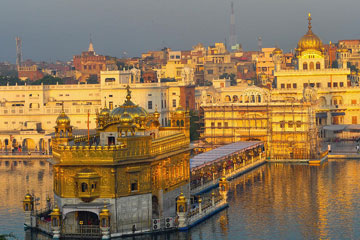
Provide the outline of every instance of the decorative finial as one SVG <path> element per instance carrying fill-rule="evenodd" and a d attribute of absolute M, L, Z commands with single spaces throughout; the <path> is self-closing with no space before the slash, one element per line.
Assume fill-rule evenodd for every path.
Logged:
<path fill-rule="evenodd" d="M 311 17 L 311 13 L 309 13 L 308 16 L 308 31 L 311 32 L 312 31 L 311 28 L 312 30 L 311 22 L 312 18 Z"/>
<path fill-rule="evenodd" d="M 105 110 L 107 108 L 106 97 L 105 95 L 104 99 L 106 100 L 104 100 Z"/>
<path fill-rule="evenodd" d="M 64 111 L 64 101 L 62 101 L 62 113 L 66 113 Z"/>
<path fill-rule="evenodd" d="M 128 84 L 126 88 L 127 90 L 127 96 L 126 97 L 127 101 L 130 101 L 131 97 L 131 94 L 130 87 Z"/>

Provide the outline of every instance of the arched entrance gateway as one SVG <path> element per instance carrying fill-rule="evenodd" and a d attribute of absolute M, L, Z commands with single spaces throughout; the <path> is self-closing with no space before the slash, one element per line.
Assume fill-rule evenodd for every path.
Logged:
<path fill-rule="evenodd" d="M 62 230 L 63 233 L 74 236 L 74 237 L 79 236 L 91 238 L 92 237 L 100 237 L 99 219 L 98 214 L 90 211 L 71 211 L 66 214 L 64 219 L 63 220 L 64 222 Z"/>

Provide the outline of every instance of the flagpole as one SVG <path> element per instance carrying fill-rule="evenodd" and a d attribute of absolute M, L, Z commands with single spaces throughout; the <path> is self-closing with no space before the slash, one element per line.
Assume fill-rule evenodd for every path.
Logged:
<path fill-rule="evenodd" d="M 88 109 L 88 119 L 87 123 L 88 135 L 88 142 L 90 146 L 90 139 L 89 126 L 89 122 L 90 112 Z"/>

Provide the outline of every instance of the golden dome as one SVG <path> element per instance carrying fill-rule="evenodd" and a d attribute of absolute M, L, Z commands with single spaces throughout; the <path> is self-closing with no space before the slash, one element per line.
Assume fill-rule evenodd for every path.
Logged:
<path fill-rule="evenodd" d="M 179 197 L 178 200 L 183 201 L 185 200 L 185 197 L 183 193 L 181 192 Z"/>
<path fill-rule="evenodd" d="M 105 216 L 110 216 L 110 214 L 109 210 L 106 205 L 105 205 L 103 209 L 101 210 L 100 215 L 100 216 L 107 217 Z"/>
<path fill-rule="evenodd" d="M 28 192 L 25 196 L 25 200 L 31 201 L 33 199 L 32 194 L 31 196 Z"/>
<path fill-rule="evenodd" d="M 135 104 L 131 101 L 131 91 L 129 90 L 130 88 L 131 87 L 127 86 L 127 92 L 126 100 L 124 104 L 114 109 L 110 112 L 110 116 L 114 118 L 121 118 L 122 114 L 125 112 L 127 112 L 133 119 L 137 118 L 141 115 L 145 115 L 146 116 L 148 115 L 147 111 L 143 108 Z"/>
<path fill-rule="evenodd" d="M 60 115 L 57 117 L 56 122 L 57 125 L 70 125 L 70 118 L 66 115 L 64 111 L 62 111 Z"/>
<path fill-rule="evenodd" d="M 308 32 L 299 40 L 297 50 L 299 51 L 312 50 L 323 51 L 323 45 L 321 40 L 317 35 L 312 32 L 311 20 L 312 20 L 310 13 L 309 12 L 308 22 L 309 20 L 308 27 Z"/>
<path fill-rule="evenodd" d="M 273 54 L 282 54 L 283 53 L 281 49 L 279 48 L 275 48 L 273 52 Z"/>
<path fill-rule="evenodd" d="M 120 120 L 120 122 L 123 123 L 128 124 L 133 123 L 133 117 L 131 117 L 131 115 L 126 112 L 125 112 L 121 115 Z"/>
<path fill-rule="evenodd" d="M 50 216 L 61 216 L 60 210 L 56 204 L 55 207 L 50 214 Z"/>
<path fill-rule="evenodd" d="M 181 105 L 176 109 L 176 113 L 178 114 L 182 114 L 186 111 L 185 110 Z"/>
<path fill-rule="evenodd" d="M 160 114 L 157 110 L 157 105 L 155 108 L 154 116 L 157 120 L 160 116 Z"/>

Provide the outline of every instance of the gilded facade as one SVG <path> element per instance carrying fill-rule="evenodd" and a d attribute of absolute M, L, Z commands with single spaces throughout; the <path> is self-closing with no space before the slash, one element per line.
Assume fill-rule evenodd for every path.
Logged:
<path fill-rule="evenodd" d="M 63 216 L 63 233 L 76 232 L 82 225 L 98 227 L 100 210 L 106 205 L 110 215 L 110 233 L 119 235 L 146 231 L 151 229 L 152 219 L 159 219 L 176 216 L 176 199 L 182 191 L 188 198 L 190 194 L 189 180 L 190 176 L 189 169 L 190 147 L 189 130 L 190 124 L 189 113 L 180 106 L 174 111 L 170 113 L 170 127 L 161 127 L 159 121 L 160 113 L 156 110 L 151 114 L 138 105 L 132 102 L 130 88 L 127 86 L 127 95 L 124 104 L 111 110 L 106 107 L 96 115 L 96 134 L 79 139 L 73 137 L 69 118 L 63 111 L 57 119 L 56 134 L 53 139 L 54 173 L 54 189 L 55 199 Z"/>

